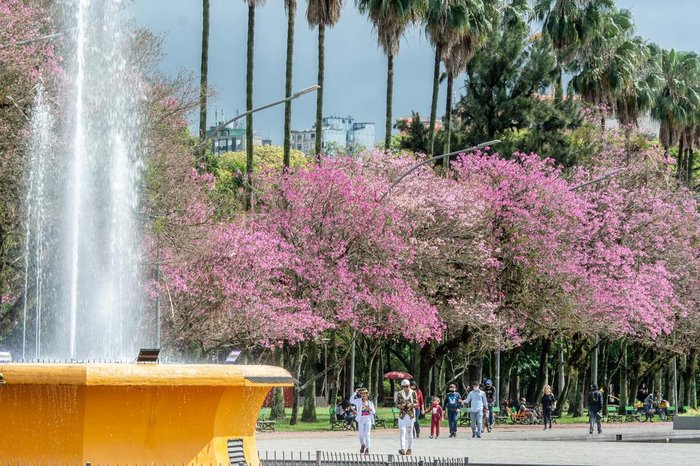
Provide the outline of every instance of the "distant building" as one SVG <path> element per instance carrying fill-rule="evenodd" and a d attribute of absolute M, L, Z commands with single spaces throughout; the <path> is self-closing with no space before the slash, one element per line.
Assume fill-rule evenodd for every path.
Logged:
<path fill-rule="evenodd" d="M 223 122 L 219 122 L 214 126 L 210 127 L 207 133 L 211 140 L 212 145 L 211 147 L 213 154 L 218 155 L 228 152 L 241 151 L 245 150 L 246 132 L 244 128 L 236 127 L 225 127 L 213 133 L 214 130 Z"/>
<path fill-rule="evenodd" d="M 343 149 L 349 152 L 373 147 L 375 143 L 375 122 L 357 122 L 350 116 L 344 117 L 330 116 L 322 118 L 322 138 L 324 151 L 332 150 Z M 299 150 L 310 156 L 314 155 L 316 139 L 316 127 L 309 129 L 291 131 L 291 144 L 292 148 Z"/>
<path fill-rule="evenodd" d="M 216 156 L 227 152 L 244 151 L 246 148 L 246 131 L 244 127 L 234 124 L 225 127 L 213 133 L 216 128 L 224 122 L 222 121 L 210 127 L 207 133 L 211 140 L 212 145 L 211 147 L 212 151 Z M 269 138 L 264 138 L 254 133 L 253 140 L 253 146 L 271 146 L 273 141 Z"/>

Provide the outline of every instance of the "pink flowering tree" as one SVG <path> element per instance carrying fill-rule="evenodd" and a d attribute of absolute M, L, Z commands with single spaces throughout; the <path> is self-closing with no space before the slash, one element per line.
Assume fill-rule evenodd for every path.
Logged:
<path fill-rule="evenodd" d="M 24 45 L 17 45 L 22 41 L 34 39 L 55 32 L 46 11 L 41 7 L 44 2 L 17 0 L 0 0 L 0 298 L 0 324 L 12 329 L 22 300 L 20 291 L 21 275 L 15 266 L 21 253 L 25 168 L 25 145 L 29 138 L 27 131 L 36 92 L 36 87 L 41 80 L 47 92 L 51 96 L 55 79 L 60 73 L 60 60 L 50 42 L 36 42 Z"/>
<path fill-rule="evenodd" d="M 350 329 L 371 338 L 404 338 L 421 342 L 440 337 L 442 328 L 435 309 L 415 291 L 416 283 L 409 272 L 414 253 L 408 240 L 409 230 L 396 210 L 379 202 L 378 197 L 383 182 L 363 176 L 355 164 L 330 162 L 322 166 L 302 169 L 283 178 L 270 174 L 261 182 L 262 192 L 255 212 L 212 227 L 207 236 L 197 241 L 198 258 L 191 258 L 164 269 L 169 285 L 176 294 L 179 307 L 190 302 L 185 325 L 193 325 L 192 315 L 201 317 L 191 329 L 211 339 L 211 345 L 226 341 L 238 344 L 274 346 L 283 342 L 296 343 L 317 337 L 321 331 Z M 177 331 L 178 335 L 191 337 L 193 333 Z"/>

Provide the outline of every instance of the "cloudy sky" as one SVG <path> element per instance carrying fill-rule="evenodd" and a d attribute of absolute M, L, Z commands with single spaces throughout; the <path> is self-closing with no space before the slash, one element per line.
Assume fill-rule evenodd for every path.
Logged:
<path fill-rule="evenodd" d="M 377 123 L 377 140 L 383 139 L 386 75 L 386 59 L 378 48 L 370 23 L 356 11 L 353 0 L 347 0 L 339 25 L 326 31 L 326 68 L 324 102 L 324 115 L 351 116 L 360 121 L 373 121 Z M 239 0 L 211 0 L 209 81 L 218 95 L 209 105 L 209 124 L 214 123 L 214 110 L 223 111 L 228 118 L 245 109 L 245 68 L 247 9 L 244 2 Z M 180 70 L 199 71 L 201 36 L 201 0 L 134 0 L 130 10 L 137 24 L 164 36 L 165 58 L 161 66 L 164 73 L 174 73 Z M 700 0 L 617 0 L 618 6 L 632 10 L 636 21 L 638 34 L 666 48 L 700 51 L 700 40 L 697 34 L 700 15 Z M 284 93 L 286 38 L 286 17 L 282 0 L 268 0 L 266 6 L 259 8 L 256 15 L 254 100 L 256 106 L 281 98 Z M 429 113 L 432 74 L 433 52 L 422 31 L 415 29 L 410 30 L 401 44 L 401 51 L 395 60 L 394 117 L 410 115 L 413 110 L 424 115 Z M 316 83 L 316 32 L 308 27 L 305 20 L 306 1 L 299 0 L 294 57 L 294 89 L 300 89 Z M 255 114 L 255 131 L 265 137 L 271 137 L 274 144 L 281 144 L 283 129 L 283 106 Z M 315 114 L 315 98 L 308 94 L 294 103 L 292 127 L 297 130 L 312 127 Z M 444 109 L 444 88 L 439 106 Z"/>

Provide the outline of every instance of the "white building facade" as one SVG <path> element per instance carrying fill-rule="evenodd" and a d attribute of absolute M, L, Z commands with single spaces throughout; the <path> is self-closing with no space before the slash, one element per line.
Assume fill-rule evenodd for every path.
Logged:
<path fill-rule="evenodd" d="M 373 148 L 375 141 L 375 122 L 356 122 L 351 116 L 343 117 L 330 116 L 322 118 L 322 130 L 323 152 L 332 153 L 339 151 L 344 151 L 348 153 L 354 153 L 360 150 Z M 315 156 L 316 128 L 291 131 L 291 144 L 292 148 L 299 150 L 310 156 Z"/>

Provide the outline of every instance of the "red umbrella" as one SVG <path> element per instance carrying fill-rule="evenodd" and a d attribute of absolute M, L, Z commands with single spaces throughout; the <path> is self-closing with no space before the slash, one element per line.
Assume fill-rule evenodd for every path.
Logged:
<path fill-rule="evenodd" d="M 391 380 L 404 379 L 412 379 L 413 377 L 412 375 L 406 372 L 394 371 L 392 371 L 385 374 L 384 373 L 384 378 L 387 379 Z"/>

